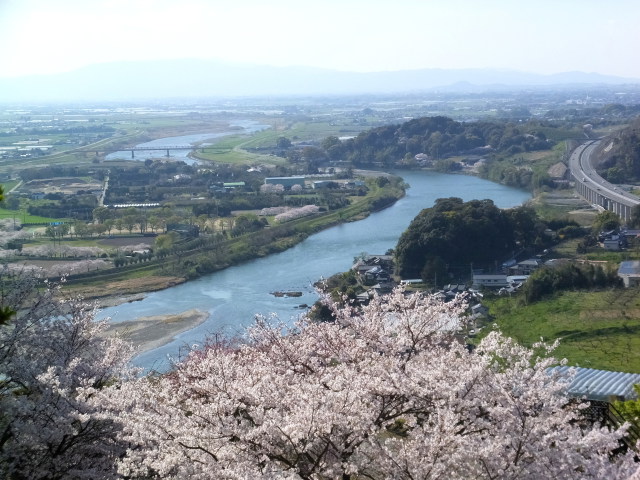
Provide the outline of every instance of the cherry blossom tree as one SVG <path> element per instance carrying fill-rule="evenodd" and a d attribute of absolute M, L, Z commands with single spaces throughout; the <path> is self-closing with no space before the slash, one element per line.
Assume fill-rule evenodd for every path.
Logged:
<path fill-rule="evenodd" d="M 297 208 L 293 208 L 286 211 L 275 216 L 274 220 L 281 223 L 295 219 L 315 214 L 320 211 L 319 207 L 315 205 L 308 205 L 301 207 Z"/>
<path fill-rule="evenodd" d="M 260 186 L 260 193 L 269 194 L 277 194 L 282 193 L 285 191 L 285 187 L 281 184 L 264 184 Z"/>
<path fill-rule="evenodd" d="M 266 207 L 262 209 L 261 210 L 259 214 L 261 216 L 266 216 L 277 215 L 285 212 L 290 208 L 285 206 L 284 206 L 281 206 L 277 207 Z"/>
<path fill-rule="evenodd" d="M 95 307 L 79 299 L 60 300 L 59 285 L 46 284 L 44 291 L 39 279 L 33 274 L 19 275 L 3 270 L 0 276 L 2 285 L 0 303 L 3 308 L 15 312 L 6 324 L 0 325 L 0 477 L 10 479 L 75 479 L 116 478 L 114 459 L 125 451 L 116 434 L 119 429 L 118 418 L 98 415 L 101 407 L 90 401 L 98 390 L 108 384 L 116 384 L 126 373 L 131 349 L 124 341 L 101 336 L 105 323 L 95 321 Z"/>
<path fill-rule="evenodd" d="M 124 423 L 121 440 L 131 446 L 118 461 L 118 473 L 128 478 L 138 478 L 401 479 L 463 478 L 512 479 L 628 478 L 635 470 L 631 454 L 611 455 L 625 430 L 611 431 L 588 424 L 581 413 L 585 405 L 563 395 L 569 379 L 548 368 L 559 363 L 548 355 L 553 347 L 542 343 L 529 350 L 495 332 L 487 336 L 473 352 L 457 339 L 456 331 L 467 306 L 462 298 L 446 304 L 430 296 L 406 295 L 399 289 L 387 297 L 376 297 L 365 307 L 331 305 L 335 322 L 313 323 L 303 318 L 290 327 L 259 317 L 242 342 L 216 341 L 192 353 L 168 374 L 145 376 L 99 392 L 92 401 L 107 408 L 105 419 L 117 417 Z"/>

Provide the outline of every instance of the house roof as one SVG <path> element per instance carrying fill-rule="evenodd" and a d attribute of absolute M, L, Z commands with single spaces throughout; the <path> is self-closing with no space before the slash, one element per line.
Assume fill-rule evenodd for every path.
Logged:
<path fill-rule="evenodd" d="M 542 262 L 538 259 L 528 259 L 517 263 L 519 264 L 516 265 L 523 266 L 530 266 L 528 265 L 535 266 L 539 266 L 541 263 Z"/>
<path fill-rule="evenodd" d="M 618 272 L 619 275 L 640 275 L 640 261 L 636 260 L 631 261 L 625 261 L 621 262 Z"/>
<path fill-rule="evenodd" d="M 612 397 L 621 397 L 625 400 L 638 398 L 633 386 L 640 383 L 640 374 L 636 374 L 620 372 L 591 369 L 587 368 L 577 367 L 575 376 L 568 387 L 567 392 L 570 396 L 579 397 L 584 397 L 589 400 L 600 401 L 607 401 Z M 561 372 L 561 374 L 568 373 L 572 367 L 554 367 L 552 370 Z"/>

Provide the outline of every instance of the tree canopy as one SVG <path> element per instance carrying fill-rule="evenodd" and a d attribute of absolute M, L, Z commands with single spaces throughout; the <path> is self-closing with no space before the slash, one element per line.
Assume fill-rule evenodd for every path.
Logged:
<path fill-rule="evenodd" d="M 500 209 L 490 200 L 474 200 L 466 202 L 459 198 L 452 197 L 437 199 L 433 207 L 422 210 L 411 223 L 406 231 L 401 235 L 396 248 L 396 261 L 400 275 L 406 278 L 422 277 L 426 279 L 433 278 L 434 269 L 444 265 L 463 267 L 468 271 L 473 267 L 490 267 L 514 254 L 517 239 L 522 241 L 519 245 L 523 246 L 524 239 L 536 238 L 536 228 L 535 213 L 530 209 L 523 207 L 509 211 Z"/>
<path fill-rule="evenodd" d="M 132 446 L 118 462 L 118 471 L 130 478 L 177 478 L 362 479 L 454 479 L 625 478 L 635 469 L 631 454 L 609 457 L 608 453 L 617 447 L 617 432 L 588 427 L 581 416 L 582 404 L 563 395 L 569 379 L 549 370 L 557 360 L 538 356 L 549 351 L 541 344 L 531 351 L 496 333 L 488 335 L 473 353 L 454 340 L 452 334 L 466 305 L 460 299 L 447 305 L 427 296 L 405 296 L 398 291 L 387 297 L 378 297 L 362 310 L 333 306 L 335 322 L 313 323 L 303 321 L 289 328 L 259 319 L 245 343 L 215 342 L 193 354 L 166 376 L 141 378 L 102 392 L 98 398 L 123 422 L 123 438 Z"/>
<path fill-rule="evenodd" d="M 424 153 L 435 159 L 443 158 L 482 147 L 487 147 L 493 150 L 512 154 L 527 151 L 546 149 L 551 148 L 551 143 L 538 131 L 540 124 L 514 124 L 506 122 L 489 122 L 485 121 L 461 123 L 443 116 L 415 118 L 400 125 L 387 125 L 362 132 L 356 137 L 344 142 L 341 152 L 347 160 L 358 166 L 380 163 L 391 166 L 408 156 Z"/>
<path fill-rule="evenodd" d="M 395 291 L 361 308 L 327 302 L 334 321 L 315 323 L 304 318 L 290 326 L 260 318 L 241 340 L 216 337 L 178 363 L 166 374 L 131 375 L 124 364 L 131 350 L 120 340 L 103 337 L 104 323 L 94 322 L 94 310 L 81 301 L 54 302 L 51 289 L 35 297 L 34 282 L 1 299 L 18 313 L 11 326 L 0 326 L 0 473 L 6 479 L 236 479 L 240 478 L 287 479 L 504 479 L 626 479 L 638 470 L 631 453 L 618 450 L 625 428 L 610 430 L 589 424 L 583 415 L 584 403 L 564 395 L 571 376 L 549 368 L 562 363 L 549 356 L 553 347 L 541 343 L 527 349 L 494 331 L 484 339 L 472 352 L 454 338 L 467 306 L 462 296 L 447 304 L 430 296 Z"/>

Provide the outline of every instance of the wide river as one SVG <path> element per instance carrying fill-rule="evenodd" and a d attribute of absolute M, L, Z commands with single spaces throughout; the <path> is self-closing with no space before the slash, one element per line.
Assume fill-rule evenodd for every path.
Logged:
<path fill-rule="evenodd" d="M 134 363 L 145 368 L 164 370 L 169 367 L 168 358 L 176 358 L 187 345 L 199 345 L 209 334 L 222 333 L 226 335 L 241 334 L 244 328 L 252 322 L 256 314 L 276 314 L 282 321 L 289 321 L 302 313 L 301 304 L 313 304 L 318 298 L 312 286 L 315 281 L 349 269 L 355 257 L 361 253 L 382 254 L 395 246 L 399 237 L 416 215 L 423 209 L 432 206 L 437 198 L 456 196 L 466 201 L 474 199 L 492 199 L 497 206 L 504 208 L 520 205 L 530 198 L 530 194 L 524 191 L 499 185 L 476 177 L 419 171 L 396 171 L 410 186 L 406 196 L 387 209 L 375 213 L 360 221 L 344 224 L 319 232 L 287 251 L 247 262 L 165 290 L 151 293 L 143 300 L 104 309 L 100 316 L 111 316 L 113 323 L 143 316 L 178 313 L 195 308 L 209 313 L 210 317 L 205 323 L 176 337 L 174 341 L 160 348 L 143 353 L 134 359 Z M 303 297 L 276 297 L 271 294 L 276 291 L 302 291 Z"/>
<path fill-rule="evenodd" d="M 204 133 L 161 138 L 139 144 L 135 147 L 154 148 L 154 150 L 143 150 L 135 152 L 134 160 L 143 161 L 149 159 L 166 158 L 166 147 L 177 146 L 199 145 L 203 147 L 211 145 L 223 137 L 236 134 L 248 135 L 270 127 L 251 120 L 235 120 L 229 124 L 229 129 L 224 131 L 212 133 Z M 170 159 L 176 161 L 182 161 L 190 165 L 198 163 L 198 161 L 189 157 L 192 150 L 175 150 L 169 150 Z M 121 160 L 126 160 L 131 159 L 131 150 L 127 151 L 119 151 L 108 154 L 105 158 L 106 161 Z"/>

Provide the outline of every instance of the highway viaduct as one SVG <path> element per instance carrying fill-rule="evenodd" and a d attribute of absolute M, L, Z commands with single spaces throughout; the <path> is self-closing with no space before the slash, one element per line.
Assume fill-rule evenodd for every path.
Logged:
<path fill-rule="evenodd" d="M 640 198 L 605 180 L 597 174 L 592 164 L 592 157 L 601 140 L 592 140 L 582 144 L 573 151 L 570 157 L 569 166 L 575 185 L 576 192 L 591 204 L 616 213 L 625 222 L 631 218 L 631 211 L 633 207 L 640 204 Z"/>

